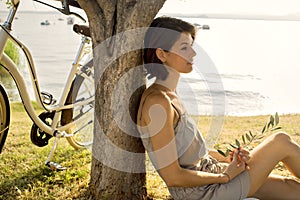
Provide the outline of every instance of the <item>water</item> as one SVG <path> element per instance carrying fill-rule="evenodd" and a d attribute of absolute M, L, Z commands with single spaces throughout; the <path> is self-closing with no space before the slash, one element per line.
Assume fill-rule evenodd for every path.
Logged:
<path fill-rule="evenodd" d="M 236 20 L 224 19 L 184 18 L 193 23 L 210 25 L 210 30 L 200 30 L 195 41 L 195 47 L 197 51 L 193 73 L 182 76 L 179 88 L 179 92 L 188 110 L 192 114 L 254 115 L 261 114 L 273 114 L 277 112 L 281 114 L 294 113 L 300 113 L 300 95 L 297 90 L 300 84 L 299 73 L 300 59 L 297 58 L 300 51 L 300 22 L 291 21 Z M 55 13 L 18 13 L 18 19 L 14 25 L 14 34 L 32 50 L 42 91 L 52 93 L 55 97 L 59 97 L 80 41 L 80 36 L 72 32 L 72 26 L 68 25 L 65 16 Z M 39 24 L 47 18 L 52 25 L 44 26 Z M 0 16 L 3 20 L 3 13 L 0 12 Z M 59 22 L 58 17 L 65 20 Z"/>
<path fill-rule="evenodd" d="M 197 104 L 193 103 L 186 106 L 193 112 L 199 112 L 205 114 L 209 114 L 216 113 L 230 115 L 244 115 L 273 114 L 277 112 L 281 114 L 294 113 L 300 113 L 300 96 L 298 89 L 300 84 L 299 73 L 300 62 L 298 53 L 300 52 L 300 21 L 274 21 L 252 20 L 216 19 L 184 18 L 193 23 L 203 24 L 207 24 L 211 27 L 209 31 L 201 30 L 198 33 L 195 46 L 197 50 L 198 54 L 195 65 L 195 73 L 189 77 L 188 82 L 192 83 L 192 89 L 197 100 L 204 103 Z M 207 86 L 212 81 L 218 82 L 224 88 Z M 186 93 L 184 98 L 188 101 L 192 97 Z M 206 79 L 205 83 L 200 84 L 202 79 Z M 224 99 L 218 97 L 225 95 Z"/>
<path fill-rule="evenodd" d="M 41 90 L 53 94 L 54 98 L 59 98 L 60 96 L 70 70 L 78 48 L 81 40 L 81 37 L 72 31 L 72 25 L 67 25 L 67 17 L 58 13 L 19 12 L 17 15 L 17 20 L 15 20 L 12 29 L 12 34 L 30 49 L 35 65 Z M 4 22 L 5 12 L 0 12 L 0 17 Z M 45 22 L 47 19 L 51 24 L 47 26 L 39 24 Z M 29 90 L 33 93 L 31 89 L 29 86 Z M 15 100 L 15 97 L 11 100 Z"/>

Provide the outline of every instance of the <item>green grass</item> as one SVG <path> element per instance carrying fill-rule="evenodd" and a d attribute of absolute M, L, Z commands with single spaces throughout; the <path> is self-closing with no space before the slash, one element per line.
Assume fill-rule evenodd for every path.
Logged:
<path fill-rule="evenodd" d="M 8 40 L 4 49 L 4 51 L 11 59 L 15 64 L 19 65 L 20 63 L 20 48 L 14 43 L 10 40 Z M 0 78 L 4 80 L 1 81 L 9 81 L 7 80 L 4 79 L 12 79 L 11 78 L 9 74 L 8 71 L 6 71 L 0 63 Z M 12 80 L 8 80 L 10 81 Z"/>
<path fill-rule="evenodd" d="M 20 103 L 13 103 L 11 107 L 12 111 L 10 130 L 4 149 L 0 157 L 0 199 L 7 199 L 9 200 L 22 199 L 85 199 L 89 196 L 88 188 L 91 159 L 91 153 L 86 150 L 75 150 L 69 145 L 65 139 L 61 140 L 53 160 L 68 168 L 66 171 L 56 172 L 50 171 L 44 164 L 50 149 L 52 143 L 46 147 L 40 148 L 31 143 L 30 138 L 31 122 Z M 256 131 L 260 131 L 269 116 L 257 116 L 253 117 L 226 117 L 225 120 L 219 142 L 231 142 L 238 138 L 248 130 Z M 151 164 L 147 161 L 148 170 L 147 173 L 147 183 L 148 197 L 154 199 L 167 199 L 170 197 L 168 192 L 166 186 L 156 172 L 152 168 Z M 295 140 L 300 143 L 300 115 L 285 115 L 280 117 L 280 125 L 283 126 L 283 130 L 290 133 Z M 207 132 L 211 122 L 211 118 L 206 116 L 197 117 L 198 125 L 204 136 Z M 290 175 L 281 164 L 276 168 L 275 172 L 284 175 Z"/>
<path fill-rule="evenodd" d="M 72 199 L 85 199 L 85 196 L 88 196 L 88 187 L 90 168 L 91 153 L 86 150 L 74 150 L 65 139 L 61 139 L 53 160 L 68 168 L 66 171 L 54 172 L 48 169 L 44 164 L 50 150 L 51 145 L 40 148 L 31 143 L 30 138 L 31 122 L 20 103 L 13 103 L 11 107 L 12 111 L 10 130 L 4 149 L 0 157 L 0 199 Z"/>
<path fill-rule="evenodd" d="M 19 50 L 18 46 L 10 40 L 9 39 L 5 47 L 4 52 L 11 58 L 14 63 L 19 64 L 20 60 L 19 55 L 20 48 Z"/>
<path fill-rule="evenodd" d="M 10 40 L 8 40 L 4 49 L 4 51 L 6 54 L 7 55 L 11 58 L 14 63 L 18 64 L 20 63 L 20 59 L 19 52 L 20 50 L 17 45 Z M 0 65 L 0 69 L 2 73 L 3 70 Z"/>

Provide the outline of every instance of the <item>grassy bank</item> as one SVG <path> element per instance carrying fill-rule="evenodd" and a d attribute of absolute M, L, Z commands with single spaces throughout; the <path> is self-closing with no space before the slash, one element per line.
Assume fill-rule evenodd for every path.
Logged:
<path fill-rule="evenodd" d="M 88 195 L 88 187 L 91 155 L 89 151 L 85 150 L 81 151 L 76 151 L 68 144 L 66 140 L 62 139 L 55 155 L 54 160 L 67 167 L 67 171 L 57 172 L 53 172 L 44 166 L 44 163 L 50 150 L 51 145 L 41 148 L 36 146 L 31 143 L 30 138 L 31 121 L 24 111 L 22 105 L 15 102 L 12 106 L 12 117 L 9 135 L 3 151 L 0 157 L 0 199 L 85 199 Z M 250 129 L 253 132 L 260 131 L 264 124 L 268 120 L 268 116 L 256 116 L 254 117 L 226 117 L 225 120 L 219 142 L 231 142 Z M 147 174 L 147 185 L 149 196 L 155 199 L 166 199 L 169 195 L 164 184 L 154 171 L 149 170 Z M 280 117 L 280 123 L 284 131 L 289 132 L 297 142 L 300 142 L 300 115 L 285 115 Z M 210 117 L 201 116 L 196 118 L 201 131 L 205 135 L 210 127 L 211 121 Z M 276 172 L 282 174 L 288 174 L 282 166 L 278 166 Z"/>
<path fill-rule="evenodd" d="M 10 130 L 4 149 L 0 157 L 0 199 L 80 199 L 86 199 L 83 197 L 87 196 L 87 189 L 89 180 L 90 162 L 91 156 L 90 152 L 86 150 L 80 151 L 76 151 L 69 145 L 65 139 L 61 139 L 57 150 L 54 156 L 54 161 L 59 163 L 68 168 L 66 171 L 56 172 L 50 171 L 44 164 L 50 150 L 52 142 L 48 146 L 40 148 L 31 143 L 30 138 L 30 132 L 32 123 L 27 115 L 24 111 L 23 106 L 19 103 L 13 103 L 11 108 L 12 112 Z"/>

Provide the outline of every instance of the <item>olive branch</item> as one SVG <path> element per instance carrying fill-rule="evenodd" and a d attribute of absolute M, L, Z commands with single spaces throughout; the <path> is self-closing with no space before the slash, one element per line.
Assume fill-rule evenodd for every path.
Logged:
<path fill-rule="evenodd" d="M 278 126 L 279 122 L 279 117 L 277 111 L 276 113 L 273 117 L 273 115 L 271 115 L 268 122 L 266 122 L 264 126 L 260 132 L 256 134 L 252 133 L 253 132 L 249 130 L 249 131 L 241 136 L 242 143 L 240 140 L 236 139 L 235 140 L 234 144 L 228 143 L 219 144 L 215 145 L 215 149 L 222 155 L 225 157 L 227 157 L 231 153 L 234 151 L 230 148 L 236 149 L 240 149 L 243 145 L 243 148 L 250 150 L 254 148 L 254 143 L 258 143 L 259 142 L 265 137 L 265 133 L 270 132 L 281 129 L 283 127 Z M 221 146 L 225 144 L 228 145 L 232 148 L 227 147 L 229 146 L 226 147 L 226 151 L 221 150 Z"/>

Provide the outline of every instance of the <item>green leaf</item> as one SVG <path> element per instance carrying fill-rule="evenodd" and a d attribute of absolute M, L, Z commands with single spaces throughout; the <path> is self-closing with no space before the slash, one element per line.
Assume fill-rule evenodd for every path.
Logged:
<path fill-rule="evenodd" d="M 272 125 L 273 128 L 274 124 L 274 118 L 271 114 L 269 124 L 268 123 L 268 128 Z"/>
<path fill-rule="evenodd" d="M 227 157 L 226 155 L 222 150 L 219 149 L 217 150 L 219 154 L 220 153 L 222 156 Z"/>
<path fill-rule="evenodd" d="M 276 127 L 272 129 L 270 130 L 273 131 L 281 129 L 283 127 Z"/>
<path fill-rule="evenodd" d="M 251 142 L 251 137 L 247 134 L 246 133 L 246 137 L 249 142 Z"/>
<path fill-rule="evenodd" d="M 243 144 L 245 145 L 246 143 L 245 139 L 245 135 L 242 135 Z"/>
<path fill-rule="evenodd" d="M 214 145 L 215 150 L 216 149 L 220 149 L 220 146 L 222 146 L 218 143 Z"/>
<path fill-rule="evenodd" d="M 272 126 L 273 128 L 272 122 L 270 120 L 267 125 L 267 130 Z"/>
<path fill-rule="evenodd" d="M 230 153 L 231 152 L 233 151 L 227 148 L 226 153 L 225 152 L 226 158 Z"/>
<path fill-rule="evenodd" d="M 251 131 L 249 129 L 249 132 L 251 136 L 252 138 L 253 136 L 253 135 Z"/>
<path fill-rule="evenodd" d="M 230 144 L 231 147 L 237 149 L 238 147 L 232 144 Z"/>
<path fill-rule="evenodd" d="M 239 141 L 236 139 L 235 140 L 236 145 L 239 149 L 240 147 L 241 146 Z"/>
<path fill-rule="evenodd" d="M 266 131 L 267 125 L 266 123 L 261 132 L 264 133 Z"/>
<path fill-rule="evenodd" d="M 257 139 L 259 140 L 265 137 L 263 136 L 259 136 Z"/>
<path fill-rule="evenodd" d="M 275 125 L 277 126 L 279 122 L 279 116 L 277 112 L 275 114 Z"/>

